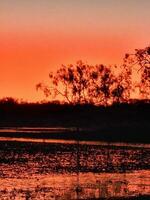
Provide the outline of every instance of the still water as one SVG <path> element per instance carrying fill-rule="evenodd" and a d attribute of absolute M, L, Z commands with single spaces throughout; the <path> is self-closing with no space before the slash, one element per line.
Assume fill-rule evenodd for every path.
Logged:
<path fill-rule="evenodd" d="M 52 140 L 13 138 L 0 138 L 0 199 L 13 199 L 18 200 L 37 199 L 49 200 L 54 199 L 59 200 L 86 199 L 104 197 L 117 197 L 136 196 L 140 194 L 150 194 L 150 145 L 145 145 L 139 144 L 135 145 L 119 143 L 113 144 L 98 142 L 82 142 L 59 140 Z"/>

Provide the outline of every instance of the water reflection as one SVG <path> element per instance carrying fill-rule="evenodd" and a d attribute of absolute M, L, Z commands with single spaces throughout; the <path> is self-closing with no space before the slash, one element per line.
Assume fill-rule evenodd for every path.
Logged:
<path fill-rule="evenodd" d="M 1 127 L 0 130 L 0 132 L 10 132 L 15 133 L 19 132 L 32 133 L 37 133 L 50 132 L 48 133 L 53 132 L 60 132 L 64 131 L 62 132 L 66 131 L 64 132 L 70 131 L 68 132 L 72 131 L 75 131 L 76 129 L 75 127 L 71 127 L 67 128 L 63 127 Z"/>
<path fill-rule="evenodd" d="M 51 143 L 34 142 L 0 141 L 0 193 L 1 199 L 15 199 L 19 200 L 24 199 L 43 199 L 50 200 L 48 199 L 66 200 L 77 199 L 77 186 L 79 186 L 78 191 L 78 198 L 83 199 L 105 197 L 109 197 L 132 196 L 140 194 L 150 194 L 150 148 L 146 147 L 131 147 L 130 145 L 126 146 L 107 146 L 94 143 L 90 144 L 84 143 L 76 144 L 74 140 L 69 144 L 67 140 L 60 143 L 52 140 Z M 79 162 L 77 166 L 77 146 L 79 149 L 78 153 L 79 155 Z"/>
<path fill-rule="evenodd" d="M 56 139 L 46 139 L 32 138 L 28 138 L 18 137 L 20 138 L 12 137 L 0 137 L 0 141 L 13 141 L 24 142 L 28 142 L 45 143 L 55 143 L 59 144 L 60 143 L 65 144 L 63 143 L 68 144 L 74 144 L 78 142 L 76 140 L 72 140 L 68 139 L 70 140 Z M 80 141 L 80 144 L 91 145 L 109 146 L 113 146 L 124 147 L 128 146 L 132 147 L 141 148 L 150 148 L 150 144 L 144 144 L 138 143 L 134 144 L 134 143 L 116 142 L 112 142 L 96 141 L 90 141 L 86 140 L 88 141 Z M 0 130 L 1 133 L 3 131 L 1 130 Z"/>

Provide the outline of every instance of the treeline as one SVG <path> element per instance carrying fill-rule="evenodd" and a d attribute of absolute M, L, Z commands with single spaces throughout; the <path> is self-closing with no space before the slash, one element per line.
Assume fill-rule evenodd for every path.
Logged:
<path fill-rule="evenodd" d="M 55 99 L 56 97 L 63 98 L 64 101 L 73 104 L 85 104 L 106 105 L 110 105 L 114 103 L 122 103 L 129 102 L 132 96 L 138 96 L 139 99 L 150 99 L 150 47 L 147 47 L 143 49 L 136 49 L 133 54 L 126 54 L 124 58 L 121 66 L 107 66 L 102 64 L 96 65 L 90 65 L 83 62 L 79 61 L 74 65 L 63 65 L 58 69 L 56 73 L 49 73 L 50 83 L 49 85 L 42 83 L 37 84 L 36 88 L 42 90 L 47 97 L 51 96 L 52 99 Z"/>
<path fill-rule="evenodd" d="M 145 123 L 149 124 L 150 101 L 146 100 L 133 100 L 128 103 L 115 104 L 106 107 L 101 105 L 100 106 L 96 106 L 92 104 L 75 104 L 77 105 L 67 103 L 63 104 L 57 101 L 57 102 L 34 103 L 20 102 L 11 98 L 5 98 L 0 100 L 0 126 L 59 126 L 63 127 L 68 126 L 90 127 L 110 126 L 110 124 L 116 124 L 117 126 L 122 123 L 129 124 L 139 123 L 141 126 Z"/>

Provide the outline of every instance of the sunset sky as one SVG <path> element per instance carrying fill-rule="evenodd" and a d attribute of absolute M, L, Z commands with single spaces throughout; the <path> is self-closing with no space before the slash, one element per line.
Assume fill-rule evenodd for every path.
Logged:
<path fill-rule="evenodd" d="M 45 98 L 43 94 L 36 91 L 35 86 L 38 82 L 44 81 L 48 84 L 48 73 L 55 70 L 63 64 L 67 64 L 74 63 L 80 59 L 91 64 L 101 63 L 110 64 L 120 63 L 123 57 L 126 52 L 133 52 L 135 48 L 143 48 L 149 45 L 150 39 L 150 0 L 65 0 L 0 0 L 0 98 L 7 96 L 32 101 L 37 101 Z"/>

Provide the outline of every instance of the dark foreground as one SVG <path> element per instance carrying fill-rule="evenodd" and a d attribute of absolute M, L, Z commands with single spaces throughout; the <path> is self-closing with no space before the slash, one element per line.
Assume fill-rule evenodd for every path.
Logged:
<path fill-rule="evenodd" d="M 0 127 L 42 127 L 65 127 L 69 128 L 73 127 L 77 128 L 70 132 L 71 133 L 60 132 L 49 134 L 47 132 L 39 134 L 31 134 L 31 137 L 49 138 L 62 139 L 68 139 L 91 140 L 100 140 L 116 142 L 123 142 L 146 143 L 150 143 L 150 103 L 148 102 L 138 101 L 133 103 L 127 104 L 120 104 L 107 107 L 101 106 L 98 107 L 93 105 L 73 105 L 65 104 L 63 105 L 55 103 L 45 103 L 41 104 L 31 103 L 30 104 L 26 103 L 19 104 L 15 102 L 4 101 L 0 103 Z M 10 135 L 10 133 L 4 133 L 3 134 L 1 130 L 0 136 L 19 137 L 30 137 L 23 133 L 23 130 L 20 134 L 14 133 Z"/>

